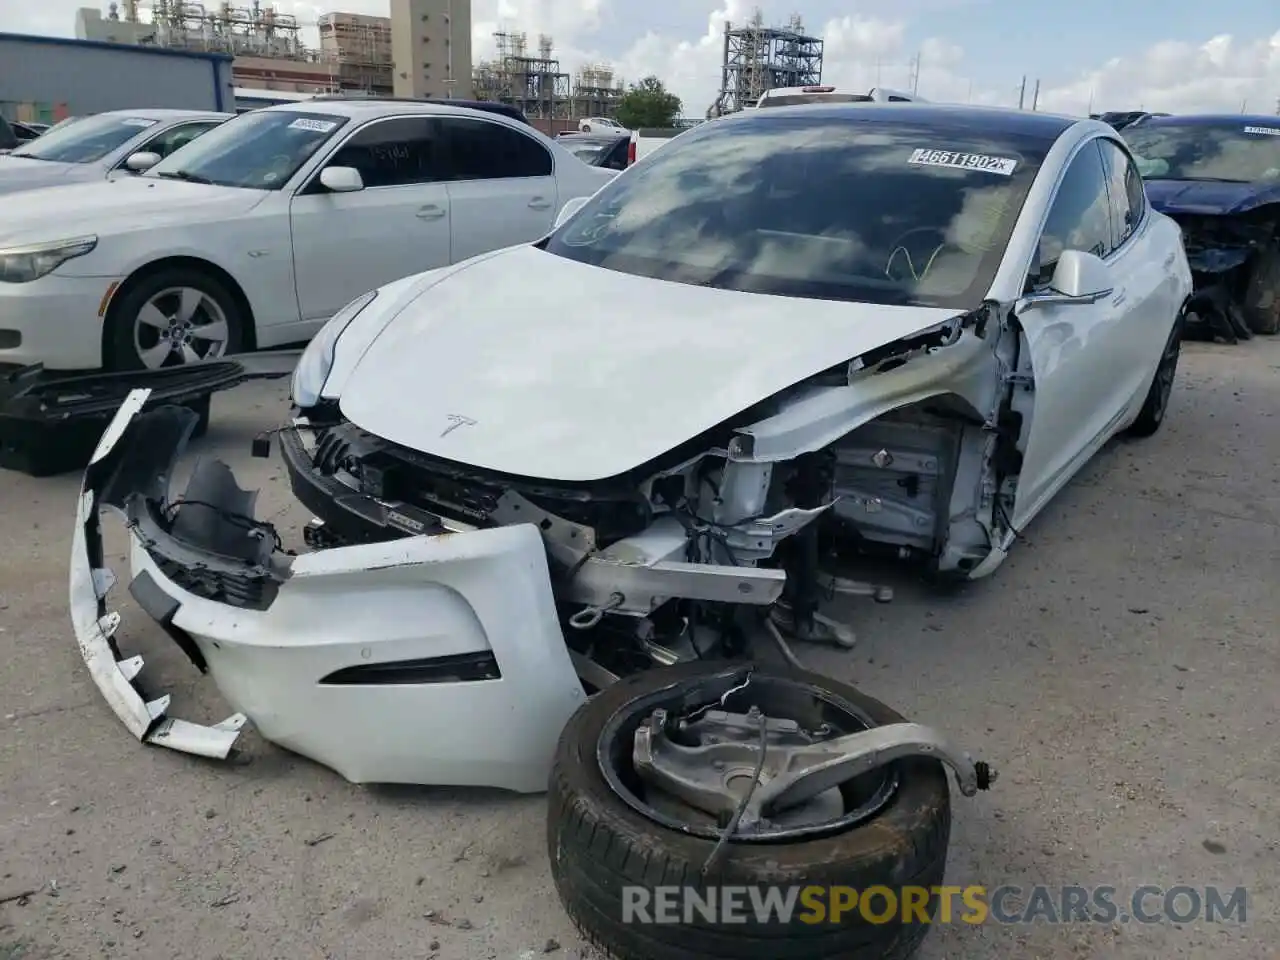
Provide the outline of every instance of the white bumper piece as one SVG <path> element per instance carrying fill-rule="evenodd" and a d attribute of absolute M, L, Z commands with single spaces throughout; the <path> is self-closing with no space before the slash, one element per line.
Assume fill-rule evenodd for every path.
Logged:
<path fill-rule="evenodd" d="M 164 719 L 168 698 L 146 703 L 130 683 L 142 666 L 141 658 L 122 659 L 108 638 L 118 622 L 101 601 L 112 580 L 91 547 L 98 535 L 97 507 L 108 504 L 130 519 L 133 595 L 200 667 L 206 667 L 223 696 L 270 741 L 330 767 L 352 782 L 490 786 L 522 792 L 543 792 L 559 732 L 585 697 L 563 639 L 553 601 L 543 539 L 531 524 L 330 549 L 273 560 L 274 582 L 267 594 L 233 605 L 224 599 L 236 589 L 211 588 L 209 574 L 235 565 L 262 571 L 185 538 L 156 537 L 155 518 L 171 517 L 174 504 L 153 502 L 148 527 L 145 483 L 131 485 L 123 473 L 144 476 L 137 460 L 159 459 L 162 476 L 183 445 L 153 454 L 154 432 L 147 434 L 146 418 L 166 414 L 171 424 L 185 413 L 171 408 L 136 419 L 146 394 L 135 390 L 107 430 L 86 476 L 72 560 L 71 603 L 82 653 L 97 684 L 120 719 L 140 739 L 210 756 L 226 756 L 243 716 L 209 728 Z"/>

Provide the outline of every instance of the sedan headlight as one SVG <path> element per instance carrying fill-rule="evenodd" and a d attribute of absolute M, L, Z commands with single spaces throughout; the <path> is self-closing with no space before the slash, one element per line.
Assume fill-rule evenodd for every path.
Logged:
<path fill-rule="evenodd" d="M 337 342 L 347 327 L 377 296 L 376 290 L 365 294 L 353 301 L 332 317 L 310 342 L 301 356 L 292 378 L 291 399 L 296 406 L 304 409 L 314 406 L 318 403 L 334 361 Z"/>
<path fill-rule="evenodd" d="M 96 248 L 98 239 L 95 235 L 5 249 L 0 249 L 0 282 L 23 283 L 36 280 L 52 272 L 59 266 L 69 260 L 86 255 Z"/>

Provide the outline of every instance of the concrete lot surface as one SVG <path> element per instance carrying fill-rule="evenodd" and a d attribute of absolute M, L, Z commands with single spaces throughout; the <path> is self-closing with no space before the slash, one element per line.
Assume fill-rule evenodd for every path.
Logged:
<path fill-rule="evenodd" d="M 956 800 L 949 883 L 968 884 L 1248 887 L 1247 923 L 938 926 L 925 943 L 922 960 L 1116 958 L 1274 960 L 1280 940 L 1280 654 L 1275 635 L 1280 619 L 1280 339 L 1232 347 L 1188 345 L 1169 423 L 1155 439 L 1111 445 L 1026 533 L 1025 542 L 993 579 L 945 597 L 903 584 L 893 605 L 852 605 L 863 638 L 854 652 L 800 648 L 809 664 L 854 682 L 915 720 L 942 726 L 1001 771 L 993 792 Z M 81 661 L 68 622 L 65 583 L 77 476 L 40 480 L 3 472 L 0 488 L 0 866 L 0 960 L 113 957 L 249 960 L 468 960 L 587 956 L 555 899 L 544 851 L 544 799 L 445 789 L 363 789 L 245 733 L 246 763 L 208 763 L 134 742 L 102 702 Z M 246 484 L 263 485 L 259 511 L 281 520 L 296 543 L 299 522 L 278 463 L 248 458 L 250 438 L 282 416 L 285 387 L 280 383 L 250 385 L 214 398 L 214 425 L 198 452 L 229 458 Z M 173 693 L 173 715 L 212 722 L 230 710 L 132 602 L 122 584 L 112 596 L 124 616 L 120 646 L 146 655 L 149 688 Z M 112 531 L 116 570 L 124 574 L 121 533 Z M 423 743 L 448 732 L 423 729 Z"/>

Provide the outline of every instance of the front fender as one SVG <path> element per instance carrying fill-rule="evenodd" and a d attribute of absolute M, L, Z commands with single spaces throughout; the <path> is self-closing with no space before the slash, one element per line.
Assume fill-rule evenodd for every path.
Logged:
<path fill-rule="evenodd" d="M 895 409 L 944 395 L 958 396 L 973 408 L 976 416 L 986 418 L 982 412 L 994 409 L 999 382 L 994 353 L 987 342 L 968 330 L 955 344 L 907 359 L 904 363 L 888 371 L 873 367 L 856 372 L 845 385 L 814 386 L 793 394 L 776 414 L 736 431 L 748 440 L 731 451 L 731 459 L 740 462 L 770 463 L 788 460 L 823 449 L 855 429 Z"/>

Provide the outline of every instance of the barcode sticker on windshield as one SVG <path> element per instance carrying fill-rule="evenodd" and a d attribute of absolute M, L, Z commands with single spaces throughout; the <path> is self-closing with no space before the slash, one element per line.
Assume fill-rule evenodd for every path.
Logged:
<path fill-rule="evenodd" d="M 337 125 L 335 121 L 330 121 L 307 119 L 298 119 L 289 124 L 290 128 L 325 133 L 332 131 Z"/>
<path fill-rule="evenodd" d="M 933 149 L 920 148 L 913 151 L 908 161 L 910 165 L 920 165 L 958 169 L 971 169 L 1009 177 L 1017 167 L 1017 159 Z"/>
<path fill-rule="evenodd" d="M 121 120 L 121 125 L 146 128 L 154 125 L 159 121 L 143 118 L 125 118 Z"/>
<path fill-rule="evenodd" d="M 1280 137 L 1280 128 L 1276 128 L 1255 126 L 1245 126 L 1243 131 L 1247 134 L 1253 134 Z"/>

